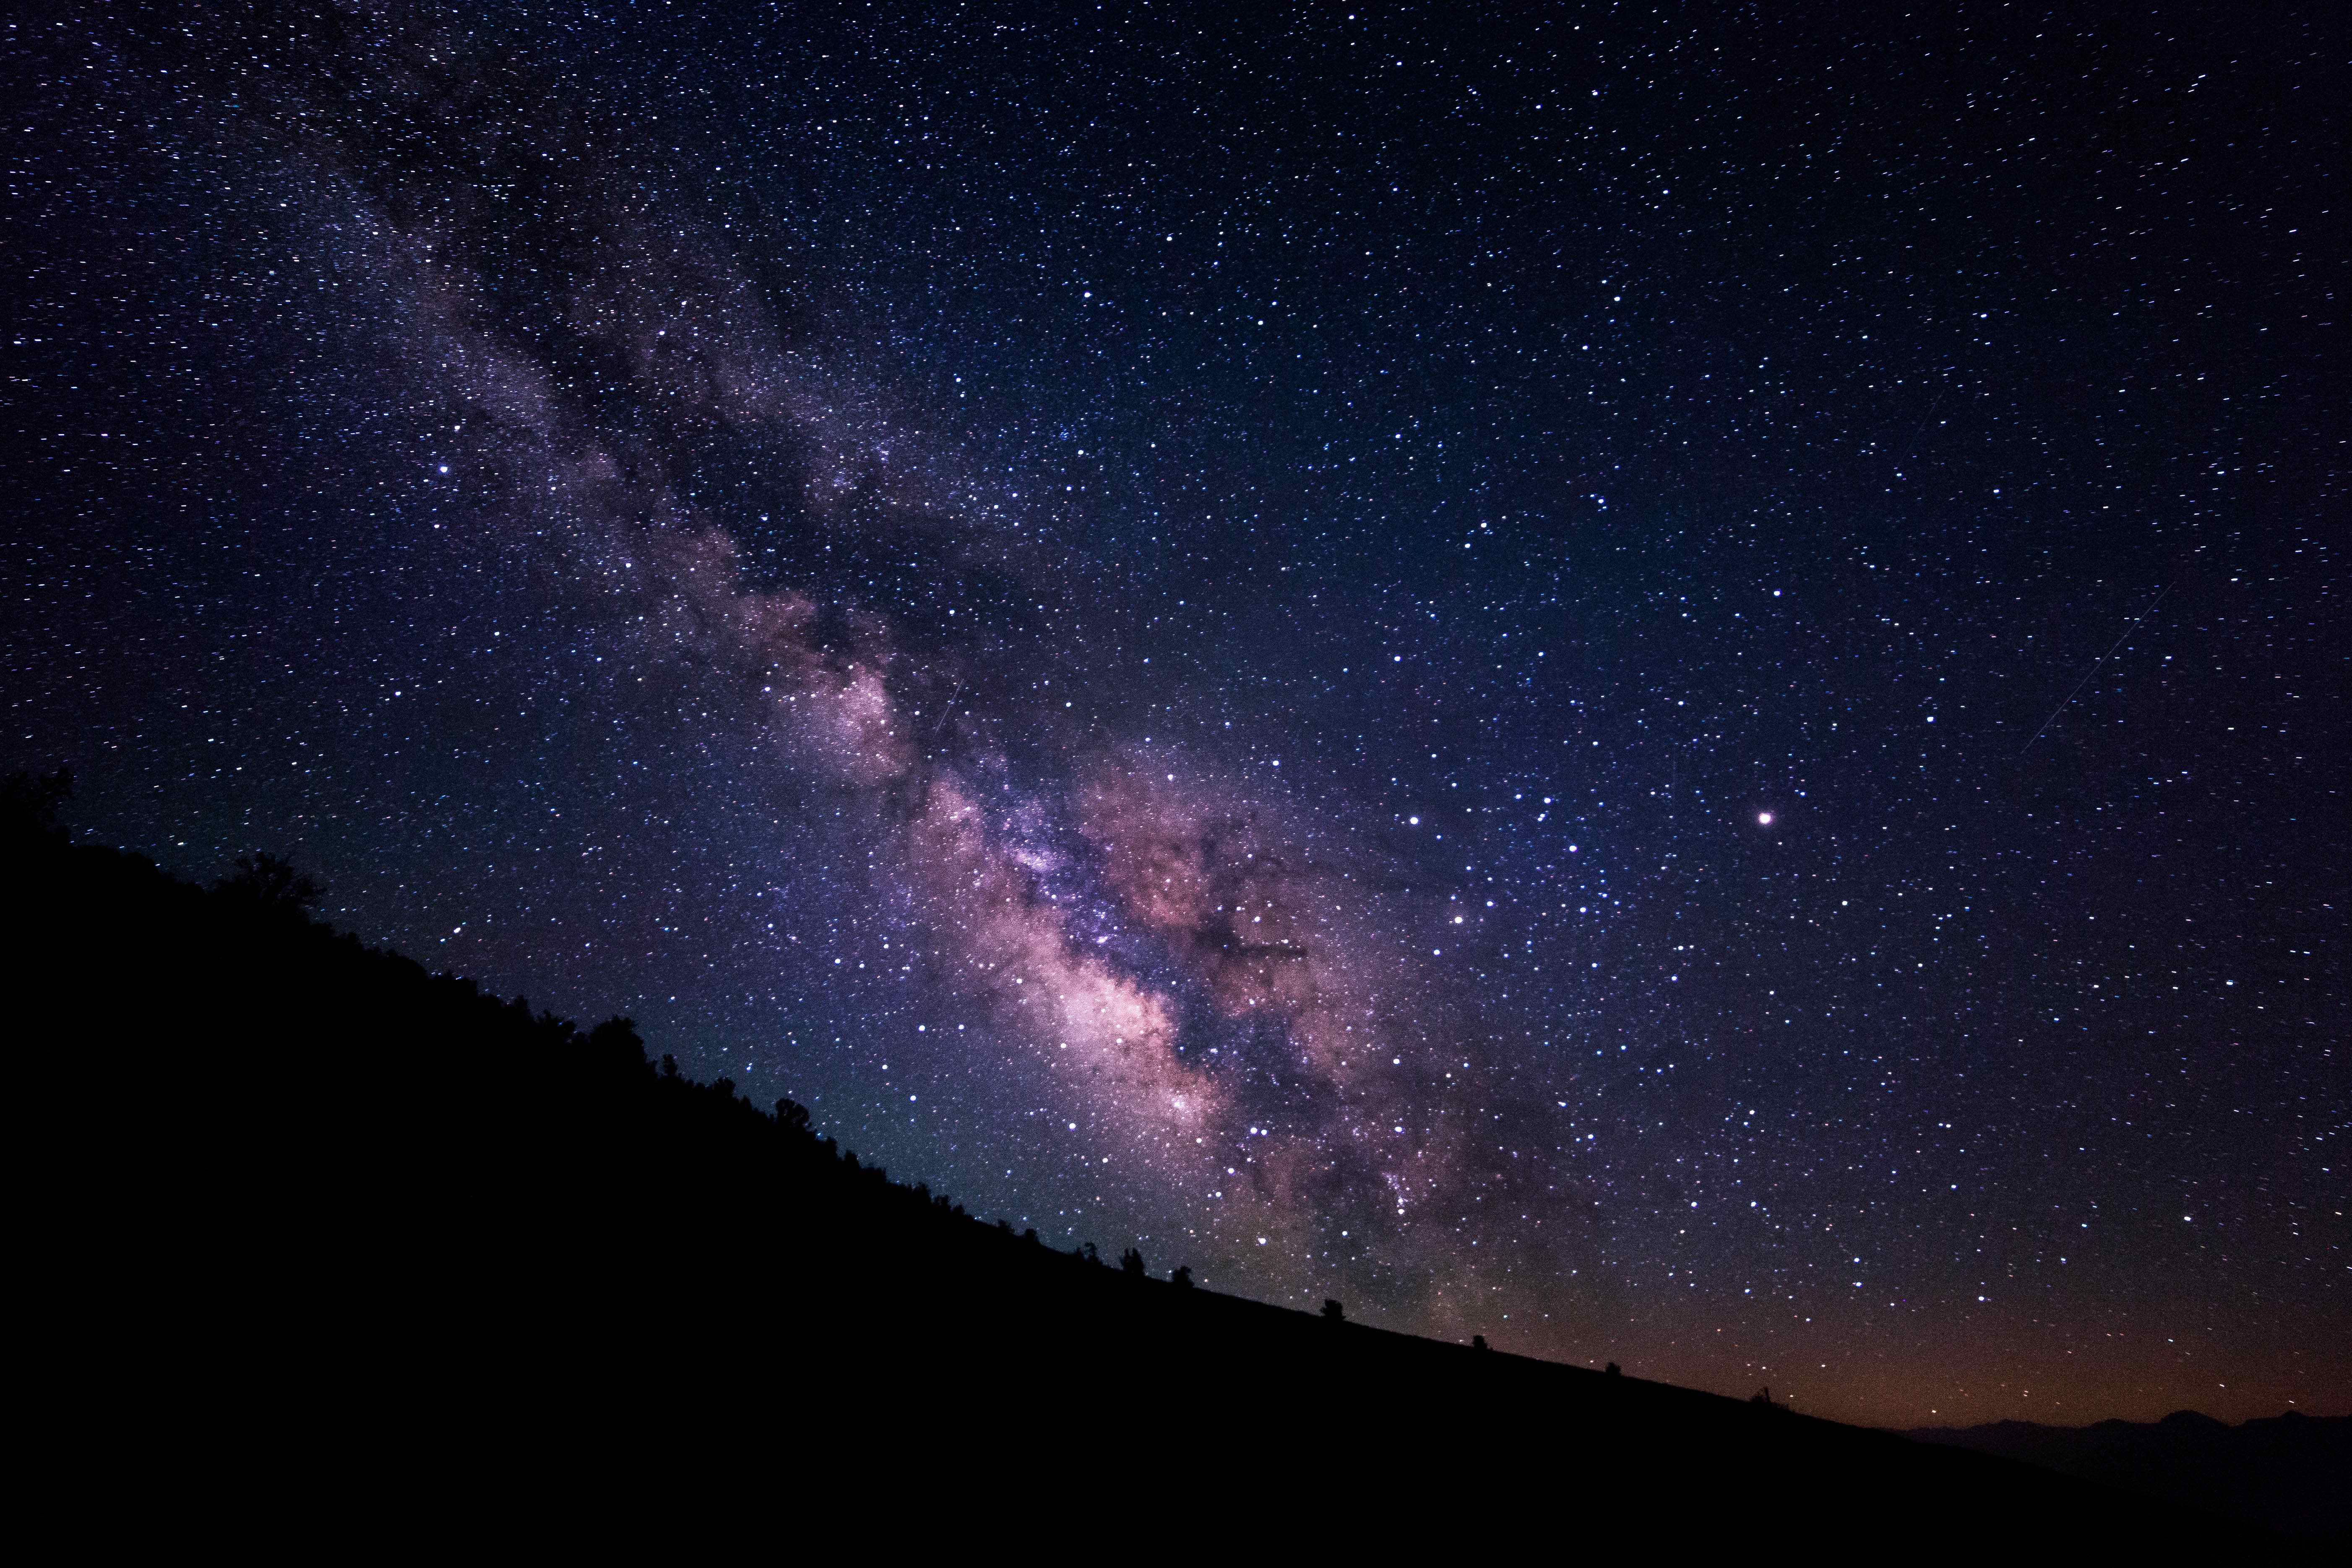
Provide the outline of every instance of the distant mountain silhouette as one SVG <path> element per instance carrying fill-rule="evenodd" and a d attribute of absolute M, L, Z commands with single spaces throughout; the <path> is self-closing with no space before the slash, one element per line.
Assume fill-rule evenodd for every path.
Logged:
<path fill-rule="evenodd" d="M 1150 1273 L 1132 1249 L 1118 1267 L 1054 1249 L 859 1161 L 787 1100 L 768 1110 L 653 1062 L 625 1018 L 584 1029 L 331 931 L 307 913 L 320 890 L 286 864 L 257 856 L 209 891 L 113 849 L 71 846 L 52 821 L 65 782 L 16 778 L 0 790 L 16 1160 L 17 1429 L 37 1443 L 46 1480 L 99 1499 L 74 1510 L 93 1541 L 136 1517 L 188 1540 L 292 1541 L 341 1552 L 390 1537 L 542 1546 L 568 1528 L 615 1547 L 625 1530 L 767 1551 L 836 1531 L 879 1547 L 933 1528 L 987 1542 L 1208 1552 L 1288 1541 L 1429 1550 L 1722 1544 L 1802 1550 L 1948 1546 L 2243 1551 L 2262 1531 L 2034 1467 L 1641 1380 L 1434 1342 L 1240 1299 Z"/>
<path fill-rule="evenodd" d="M 2110 1420 L 2082 1427 L 2062 1427 L 2011 1421 L 1961 1428 L 1922 1428 L 1906 1434 L 1913 1439 L 2030 1462 L 2072 1476 L 2252 1521 L 2293 1536 L 2352 1538 L 2352 1416 L 2315 1417 L 2294 1412 L 2234 1426 L 2185 1409 L 2149 1424 Z"/>

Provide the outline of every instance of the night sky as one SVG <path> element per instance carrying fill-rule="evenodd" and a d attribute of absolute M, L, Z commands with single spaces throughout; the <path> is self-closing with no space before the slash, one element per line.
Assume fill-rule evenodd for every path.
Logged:
<path fill-rule="evenodd" d="M 311 870 L 334 923 L 584 1022 L 624 1012 L 693 1074 L 802 1101 L 845 1146 L 1066 1247 L 1088 1240 L 1235 1292 L 1396 1327 L 1896 1425 L 2352 1411 L 2352 1043 L 2347 1042 L 2346 272 L 2347 35 L 2329 6 L 1050 6 L 523 5 L 8 23 L 4 765 L 76 768 L 78 829 L 207 879 L 258 847 Z M 740 1303 L 709 1304 L 671 1331 L 750 1365 L 795 1354 Z M 140 1093 L 93 1054 L 93 1086 Z"/>

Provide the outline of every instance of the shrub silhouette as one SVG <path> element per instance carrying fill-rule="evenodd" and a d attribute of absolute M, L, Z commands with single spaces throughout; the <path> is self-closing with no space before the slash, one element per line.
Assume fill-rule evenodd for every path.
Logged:
<path fill-rule="evenodd" d="M 70 769 L 61 767 L 50 774 L 12 773 L 0 783 L 0 833 L 5 833 L 11 849 L 23 846 L 61 847 L 68 837 L 57 820 L 59 811 L 74 791 Z"/>
<path fill-rule="evenodd" d="M 1320 1314 L 1323 1320 L 1332 1322 L 1339 1322 L 1344 1321 L 1344 1310 L 1341 1302 L 1336 1300 L 1327 1299 L 1323 1304 Z"/>
<path fill-rule="evenodd" d="M 236 871 L 215 885 L 223 898 L 257 912 L 276 917 L 307 919 L 311 907 L 323 899 L 325 889 L 285 860 L 264 852 L 238 858 Z"/>

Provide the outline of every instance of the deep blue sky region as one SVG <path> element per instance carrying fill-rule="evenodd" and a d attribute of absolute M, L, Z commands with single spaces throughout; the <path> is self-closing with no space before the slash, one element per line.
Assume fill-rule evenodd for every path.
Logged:
<path fill-rule="evenodd" d="M 9 22 L 5 618 L 0 618 L 6 766 L 76 768 L 78 830 L 206 879 L 263 848 L 318 875 L 335 923 L 576 1018 L 627 1014 L 692 1073 L 802 1101 L 846 1146 L 1062 1246 L 1133 1247 L 1214 1287 L 1391 1326 L 1899 1425 L 2352 1410 L 2352 1067 L 2346 1037 L 2345 256 L 2347 29 L 2325 6 L 1063 5 L 965 4 L 87 9 Z M 789 1354 L 735 1311 L 677 1326 L 741 1356 Z"/>

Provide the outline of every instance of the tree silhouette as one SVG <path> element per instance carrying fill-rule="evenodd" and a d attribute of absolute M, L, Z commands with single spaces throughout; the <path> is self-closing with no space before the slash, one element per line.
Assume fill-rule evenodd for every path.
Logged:
<path fill-rule="evenodd" d="M 1337 1323 L 1344 1321 L 1344 1310 L 1341 1302 L 1336 1300 L 1328 1299 L 1324 1301 L 1321 1310 L 1321 1316 L 1325 1321 Z"/>
<path fill-rule="evenodd" d="M 1180 1266 L 1171 1275 L 1171 1283 L 1180 1289 L 1192 1289 L 1194 1283 L 1192 1271 L 1189 1266 Z"/>
<path fill-rule="evenodd" d="M 0 783 L 0 826 L 10 839 L 64 841 L 66 836 L 56 817 L 73 790 L 70 769 L 61 767 L 54 773 L 44 776 L 24 772 L 12 773 Z"/>
<path fill-rule="evenodd" d="M 1141 1279 L 1146 1273 L 1145 1260 L 1138 1248 L 1130 1247 L 1123 1252 L 1120 1262 L 1121 1270 L 1126 1275 Z"/>
<path fill-rule="evenodd" d="M 237 858 L 236 871 L 216 884 L 224 897 L 257 912 L 276 917 L 307 919 L 310 909 L 324 897 L 325 889 L 285 860 L 265 852 Z"/>

